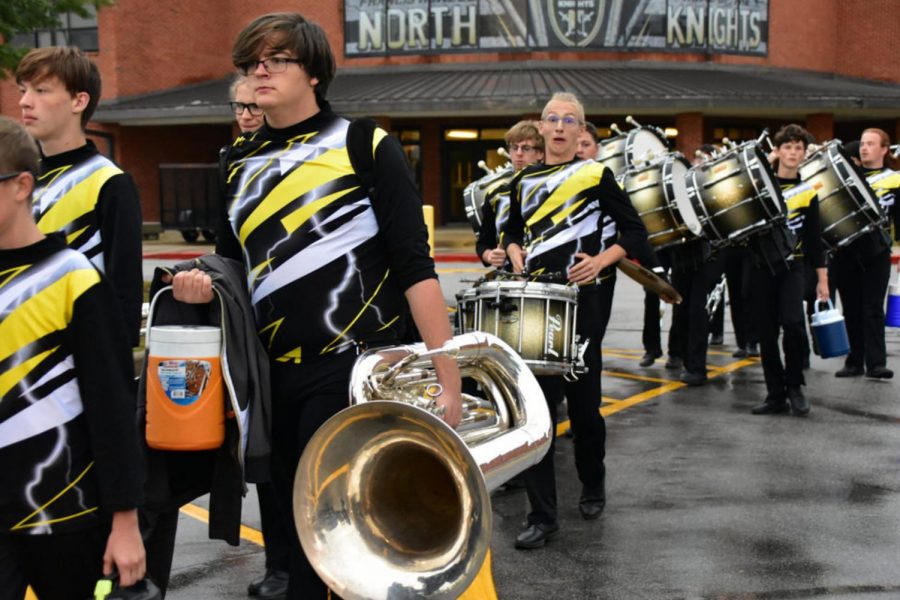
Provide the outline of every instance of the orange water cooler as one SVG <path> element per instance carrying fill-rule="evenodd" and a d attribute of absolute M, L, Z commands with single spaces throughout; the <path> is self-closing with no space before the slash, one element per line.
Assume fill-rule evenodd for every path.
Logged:
<path fill-rule="evenodd" d="M 218 448 L 224 441 L 225 400 L 220 361 L 221 331 L 217 326 L 149 326 L 147 337 L 148 348 L 146 440 L 150 448 L 165 450 L 192 451 Z"/>

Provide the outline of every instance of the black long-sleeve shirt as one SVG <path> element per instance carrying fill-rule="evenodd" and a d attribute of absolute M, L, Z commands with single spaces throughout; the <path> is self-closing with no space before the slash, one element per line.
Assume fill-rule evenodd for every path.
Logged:
<path fill-rule="evenodd" d="M 372 185 L 370 190 L 351 164 L 351 150 L 346 143 L 350 122 L 334 114 L 327 107 L 309 119 L 281 131 L 264 125 L 259 131 L 239 137 L 228 154 L 226 170 L 227 210 L 217 236 L 217 253 L 243 262 L 259 333 L 272 360 L 298 363 L 348 349 L 362 341 L 402 338 L 407 307 L 403 292 L 414 284 L 437 275 L 429 252 L 421 202 L 399 142 L 377 128 L 370 148 L 352 150 L 354 157 L 365 151 L 374 157 Z"/>
<path fill-rule="evenodd" d="M 506 246 L 514 243 L 526 248 L 526 268 L 531 273 L 566 273 L 567 269 L 578 261 L 574 254 L 581 252 L 597 256 L 603 249 L 604 214 L 610 216 L 618 231 L 617 243 L 633 256 L 647 241 L 646 229 L 628 197 L 616 182 L 612 170 L 592 160 L 577 160 L 555 165 L 532 165 L 520 172 L 511 183 L 509 218 L 506 225 L 504 242 Z"/>
<path fill-rule="evenodd" d="M 142 220 L 139 197 L 132 178 L 114 163 L 99 153 L 89 140 L 86 145 L 57 155 L 42 157 L 39 176 L 34 193 L 33 213 L 39 228 L 44 233 L 60 231 L 65 234 L 69 246 L 87 256 L 112 284 L 123 316 L 131 345 L 138 346 L 143 288 L 141 230 Z"/>
<path fill-rule="evenodd" d="M 66 247 L 65 237 L 57 232 L 25 248 L 0 251 L 0 272 L 4 273 L 0 293 L 0 466 L 0 533 L 33 535 L 52 534 L 85 528 L 115 512 L 133 509 L 141 504 L 143 480 L 135 424 L 135 397 L 131 383 L 133 368 L 130 349 L 111 286 L 85 256 Z"/>
<path fill-rule="evenodd" d="M 799 176 L 792 179 L 777 177 L 784 199 L 787 218 L 787 225 L 796 237 L 796 242 L 793 255 L 796 260 L 803 259 L 811 268 L 825 268 L 825 261 L 822 240 L 818 197 L 815 188 L 803 182 Z"/>

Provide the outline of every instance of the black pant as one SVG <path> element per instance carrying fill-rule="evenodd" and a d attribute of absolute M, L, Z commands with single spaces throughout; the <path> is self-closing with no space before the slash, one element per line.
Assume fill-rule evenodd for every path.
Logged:
<path fill-rule="evenodd" d="M 676 356 L 680 356 L 683 360 L 684 368 L 687 372 L 705 375 L 709 326 L 706 305 L 707 293 L 716 268 L 713 263 L 705 262 L 693 268 L 673 269 L 672 278 L 673 285 L 683 298 L 682 303 L 674 306 L 673 326 L 669 336 L 675 336 L 678 344 Z"/>
<path fill-rule="evenodd" d="M 749 301 L 750 288 L 748 279 L 750 263 L 747 250 L 740 246 L 729 246 L 719 250 L 718 269 L 725 274 L 730 306 L 730 314 L 735 336 L 736 345 L 741 348 L 746 348 L 748 344 L 758 344 L 758 338 L 751 325 L 752 311 Z M 721 335 L 724 330 L 724 300 L 719 306 L 710 323 L 710 329 L 712 333 Z M 714 279 L 712 285 L 718 284 L 718 280 Z"/>
<path fill-rule="evenodd" d="M 27 586 L 31 586 L 40 600 L 80 600 L 92 597 L 95 584 L 102 575 L 102 562 L 109 531 L 109 526 L 99 524 L 76 532 L 45 535 L 0 535 L 0 600 L 23 600 Z"/>
<path fill-rule="evenodd" d="M 754 266 L 751 271 L 753 305 L 757 316 L 757 329 L 759 334 L 761 359 L 768 395 L 772 400 L 784 400 L 787 387 L 797 387 L 804 384 L 803 369 L 805 325 L 803 306 L 804 266 L 794 260 L 790 265 L 777 267 L 774 273 L 766 266 Z M 784 364 L 778 346 L 779 330 L 783 330 Z"/>
<path fill-rule="evenodd" d="M 265 565 L 267 570 L 289 571 L 289 558 L 290 538 L 292 534 L 290 527 L 290 520 L 283 514 L 278 501 L 276 491 L 272 483 L 261 483 L 256 485 L 259 502 L 261 526 L 265 547 Z"/>
<path fill-rule="evenodd" d="M 660 315 L 660 299 L 657 294 L 645 289 L 642 337 L 642 344 L 645 351 L 650 354 L 662 355 Z M 657 253 L 657 260 L 666 272 L 670 271 L 670 261 L 666 252 L 662 251 Z M 674 339 L 670 332 L 669 341 L 669 354 L 678 356 L 678 352 L 674 349 L 678 346 L 673 344 Z"/>
<path fill-rule="evenodd" d="M 611 315 L 612 305 L 616 281 L 616 273 L 614 269 L 611 274 L 604 278 L 599 283 L 599 317 L 598 342 L 601 343 L 605 335 Z"/>
<path fill-rule="evenodd" d="M 354 352 L 345 352 L 329 359 L 298 365 L 271 362 L 272 398 L 272 479 L 279 507 L 289 524 L 289 570 L 290 576 L 287 599 L 328 599 L 328 589 L 311 566 L 300 545 L 293 513 L 293 487 L 295 474 L 302 452 L 313 435 L 326 420 L 349 405 L 349 376 L 356 358 Z"/>
<path fill-rule="evenodd" d="M 600 347 L 596 337 L 600 309 L 598 289 L 579 292 L 577 315 L 577 333 L 584 339 L 590 339 L 584 358 L 588 371 L 580 376 L 576 382 L 567 383 L 560 377 L 537 377 L 549 408 L 554 434 L 556 426 L 556 407 L 565 395 L 567 402 L 568 414 L 574 435 L 575 460 L 577 473 L 582 485 L 584 498 L 592 500 L 603 498 L 605 475 L 605 422 L 599 411 L 601 399 L 600 373 L 602 366 Z M 555 523 L 557 519 L 557 503 L 554 461 L 555 439 L 554 435 L 550 450 L 540 462 L 527 470 L 523 476 L 531 508 L 528 518 L 528 523 Z"/>
<path fill-rule="evenodd" d="M 836 253 L 831 264 L 831 273 L 840 296 L 849 340 L 850 352 L 845 360 L 846 366 L 853 368 L 865 368 L 869 370 L 886 365 L 885 326 L 884 302 L 890 277 L 891 264 L 889 249 L 863 261 L 845 250 Z"/>

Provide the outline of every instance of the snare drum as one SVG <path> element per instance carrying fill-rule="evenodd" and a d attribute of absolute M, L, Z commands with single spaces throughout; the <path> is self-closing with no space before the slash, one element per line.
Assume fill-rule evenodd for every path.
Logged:
<path fill-rule="evenodd" d="M 714 246 L 723 246 L 736 242 L 770 227 L 776 221 L 784 219 L 780 188 L 764 153 L 755 142 L 748 142 L 737 147 L 723 155 L 691 168 L 686 179 L 688 197 L 700 220 L 703 232 Z"/>
<path fill-rule="evenodd" d="M 671 153 L 662 160 L 648 166 L 629 169 L 623 177 L 623 187 L 642 220 L 648 232 L 648 240 L 653 247 L 657 249 L 684 242 L 699 235 L 702 229 L 700 222 L 691 204 L 687 193 L 686 178 L 690 165 L 680 153 Z"/>
<path fill-rule="evenodd" d="M 538 375 L 564 375 L 571 372 L 578 358 L 575 332 L 576 322 L 577 288 L 559 284 L 513 280 L 496 280 L 486 282 L 457 294 L 458 305 L 457 316 L 460 333 L 481 331 L 494 334 L 518 352 L 532 371 Z"/>
<path fill-rule="evenodd" d="M 668 153 L 668 143 L 655 130 L 647 127 L 638 127 L 620 135 L 602 141 L 599 145 L 597 161 L 612 169 L 615 175 L 622 175 L 627 169 L 657 161 Z"/>
<path fill-rule="evenodd" d="M 866 181 L 853 167 L 838 140 L 832 140 L 798 166 L 801 178 L 818 192 L 822 239 L 829 251 L 835 251 L 848 245 L 860 236 L 881 226 L 884 219 L 877 197 Z"/>

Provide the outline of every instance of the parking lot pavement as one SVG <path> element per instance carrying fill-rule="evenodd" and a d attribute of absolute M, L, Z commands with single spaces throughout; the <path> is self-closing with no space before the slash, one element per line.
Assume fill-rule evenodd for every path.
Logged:
<path fill-rule="evenodd" d="M 808 418 L 751 416 L 748 411 L 763 395 L 762 371 L 756 361 L 732 359 L 731 332 L 726 328 L 726 346 L 710 349 L 710 382 L 701 388 L 685 388 L 660 360 L 648 369 L 639 368 L 642 291 L 632 282 L 619 278 L 610 328 L 604 344 L 603 411 L 607 418 L 608 505 L 599 521 L 582 521 L 577 510 L 579 490 L 570 440 L 558 439 L 557 463 L 561 533 L 543 549 L 525 552 L 512 549 L 527 510 L 523 492 L 494 495 L 493 572 L 500 599 L 541 600 L 551 597 L 621 600 L 641 599 L 660 600 L 693 599 L 720 600 L 781 599 L 877 600 L 900 597 L 900 396 L 897 381 L 845 380 L 832 376 L 842 361 L 814 358 L 806 377 L 812 411 Z M 263 572 L 263 548 L 247 540 L 238 549 L 206 540 L 206 526 L 194 516 L 182 515 L 170 599 L 244 598 L 247 583 Z M 479 275 L 463 264 L 441 266 L 465 271 L 440 273 L 447 297 Z M 900 331 L 888 330 L 889 365 L 900 369 Z M 255 498 L 245 500 L 244 524 L 259 530 Z"/>

